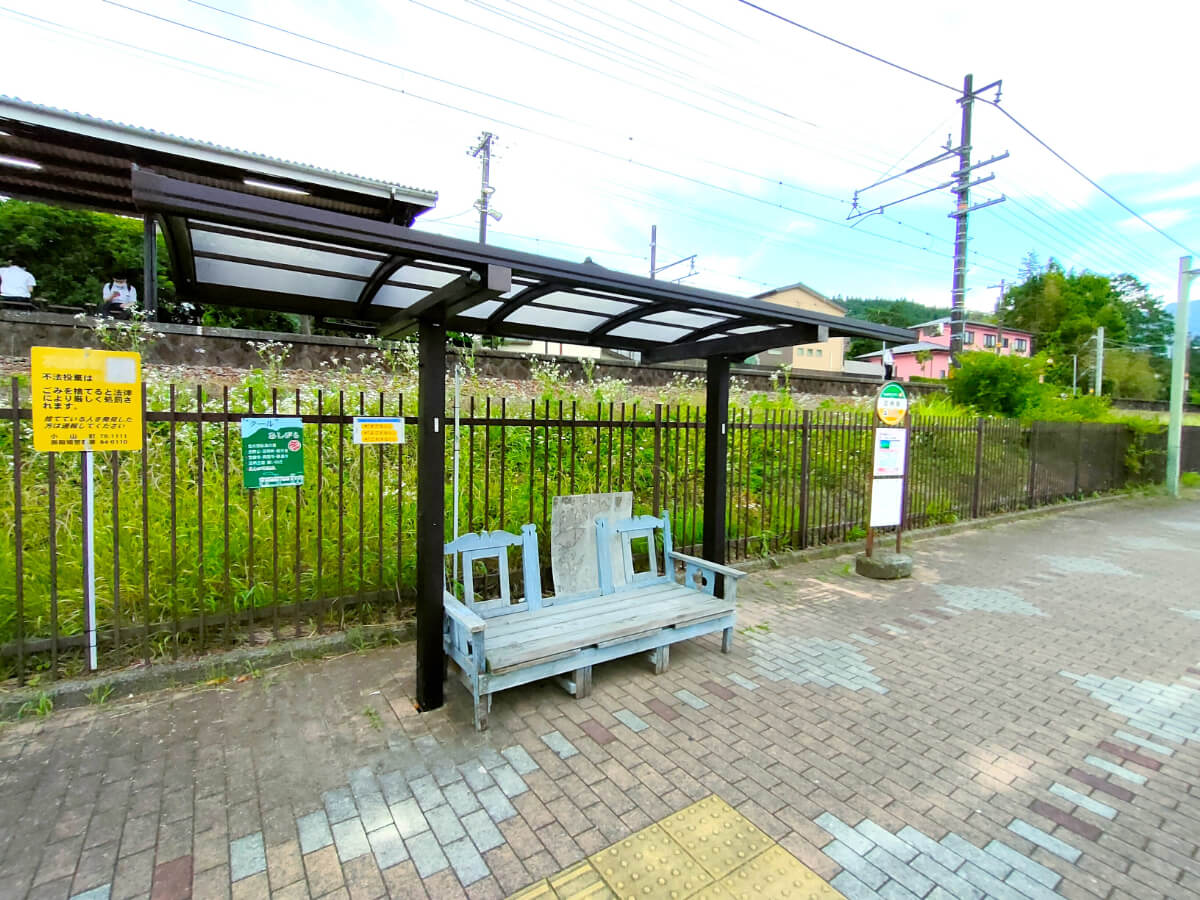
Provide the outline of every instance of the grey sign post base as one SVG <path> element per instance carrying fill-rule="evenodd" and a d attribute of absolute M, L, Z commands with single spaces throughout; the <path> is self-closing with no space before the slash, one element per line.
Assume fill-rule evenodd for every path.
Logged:
<path fill-rule="evenodd" d="M 910 577 L 912 573 L 912 557 L 906 554 L 877 550 L 869 556 L 864 552 L 857 554 L 855 560 L 855 567 L 856 573 L 862 576 L 880 580 L 891 580 Z"/>

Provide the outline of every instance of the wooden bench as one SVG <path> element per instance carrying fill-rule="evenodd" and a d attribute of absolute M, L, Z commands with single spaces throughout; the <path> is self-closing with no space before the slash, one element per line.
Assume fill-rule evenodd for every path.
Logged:
<path fill-rule="evenodd" d="M 673 551 L 669 520 L 665 510 L 661 517 L 643 516 L 615 522 L 597 521 L 597 546 L 600 581 L 595 590 L 567 597 L 542 597 L 535 526 L 523 525 L 521 536 L 505 532 L 468 534 L 444 546 L 446 555 L 460 555 L 463 600 L 444 590 L 444 644 L 447 655 L 457 665 L 474 702 L 475 727 L 485 730 L 493 693 L 556 675 L 567 690 L 579 699 L 590 694 L 593 664 L 648 651 L 657 674 L 667 670 L 670 644 L 718 631 L 723 632 L 722 651 L 730 653 L 736 614 L 736 584 L 744 572 Z M 499 597 L 477 601 L 472 568 L 476 560 L 495 559 L 500 584 Z M 507 550 L 520 545 L 525 595 L 515 600 L 511 595 Z M 626 584 L 614 588 L 611 573 L 613 543 L 621 554 Z M 649 569 L 636 573 L 634 541 L 647 540 Z M 725 578 L 724 598 L 714 594 L 718 575 Z M 656 547 L 661 539 L 664 567 L 659 571 Z M 676 566 L 684 567 L 684 583 L 676 581 Z"/>

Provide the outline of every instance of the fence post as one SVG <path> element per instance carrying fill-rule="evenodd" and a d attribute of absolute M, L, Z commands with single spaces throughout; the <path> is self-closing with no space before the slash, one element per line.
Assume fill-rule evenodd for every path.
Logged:
<path fill-rule="evenodd" d="M 1033 508 L 1035 504 L 1036 476 L 1037 460 L 1037 421 L 1031 422 L 1030 433 L 1030 451 L 1029 455 L 1030 459 L 1027 492 L 1028 499 L 1027 504 L 1029 508 Z"/>
<path fill-rule="evenodd" d="M 1074 482 L 1073 495 L 1077 498 L 1080 492 L 1081 462 L 1083 438 L 1083 423 L 1078 421 L 1076 432 L 1076 445 L 1074 457 Z"/>
<path fill-rule="evenodd" d="M 976 423 L 976 441 L 974 467 L 974 480 L 972 498 L 972 518 L 980 518 L 981 512 L 983 465 L 984 418 L 978 417 Z"/>
<path fill-rule="evenodd" d="M 13 452 L 14 521 L 13 525 L 15 597 L 17 626 L 17 679 L 20 686 L 25 685 L 25 664 L 24 601 L 23 584 L 24 578 L 23 561 L 24 538 L 22 529 L 23 521 L 22 457 L 21 453 L 20 400 L 19 379 L 14 375 L 11 380 L 11 409 Z M 31 391 L 31 416 L 34 399 Z"/>
<path fill-rule="evenodd" d="M 809 488 L 810 476 L 811 435 L 812 411 L 807 409 L 803 411 L 801 441 L 801 476 L 799 514 L 800 548 L 804 550 L 808 545 Z"/>
<path fill-rule="evenodd" d="M 656 402 L 654 416 L 653 449 L 652 482 L 652 502 L 650 514 L 656 516 L 661 512 L 660 506 L 661 492 L 661 437 L 662 415 L 662 404 Z"/>

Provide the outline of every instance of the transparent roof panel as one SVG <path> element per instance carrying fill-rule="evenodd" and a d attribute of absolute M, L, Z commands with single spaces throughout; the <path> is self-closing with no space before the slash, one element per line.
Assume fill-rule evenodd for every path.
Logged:
<path fill-rule="evenodd" d="M 315 298 L 352 302 L 356 300 L 363 286 L 361 281 L 204 258 L 196 258 L 196 275 L 198 283 L 294 294 Z"/>
<path fill-rule="evenodd" d="M 670 310 L 651 314 L 645 317 L 645 321 L 667 324 L 690 329 L 702 328 L 728 320 L 727 318 L 675 310 Z"/>
<path fill-rule="evenodd" d="M 633 321 L 622 325 L 610 332 L 611 336 L 666 343 L 678 340 L 685 337 L 690 333 L 688 329 L 641 321 Z"/>
<path fill-rule="evenodd" d="M 440 287 L 460 276 L 465 270 L 450 272 L 414 265 L 408 265 L 403 267 L 391 276 L 390 281 L 427 286 L 433 288 Z"/>
<path fill-rule="evenodd" d="M 390 284 L 382 285 L 372 301 L 372 305 L 391 308 L 406 308 L 422 298 L 428 295 L 428 290 L 421 288 L 408 288 Z"/>
<path fill-rule="evenodd" d="M 345 274 L 369 277 L 378 265 L 379 260 L 347 255 L 333 250 L 327 251 L 270 242 L 253 238 L 193 229 L 191 235 L 194 252 L 213 253 L 292 266 L 326 270 L 333 275 Z"/>
<path fill-rule="evenodd" d="M 606 321 L 606 317 L 578 312 L 574 312 L 536 307 L 531 304 L 522 307 L 511 314 L 503 321 L 514 324 L 537 325 L 552 329 L 587 332 Z"/>
<path fill-rule="evenodd" d="M 632 308 L 635 304 L 628 301 L 623 301 L 563 291 L 559 291 L 539 297 L 531 303 L 540 305 L 544 304 L 608 316 L 620 314 Z"/>
<path fill-rule="evenodd" d="M 470 318 L 482 319 L 486 318 L 496 311 L 504 304 L 499 300 L 488 300 L 459 313 L 460 316 Z"/>

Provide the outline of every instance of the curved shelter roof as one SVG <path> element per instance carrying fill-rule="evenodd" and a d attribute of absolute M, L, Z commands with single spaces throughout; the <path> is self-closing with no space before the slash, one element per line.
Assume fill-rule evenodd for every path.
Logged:
<path fill-rule="evenodd" d="M 639 351 L 647 362 L 722 356 L 743 358 L 769 348 L 845 336 L 900 342 L 916 337 L 911 331 L 628 275 L 590 263 L 574 263 L 432 234 L 397 225 L 178 179 L 140 168 L 131 175 L 134 202 L 141 211 L 157 214 L 164 220 L 179 292 L 203 302 L 267 308 L 371 322 L 383 336 L 396 337 L 415 330 L 421 317 L 444 314 L 447 328 L 502 337 L 542 339 Z"/>

